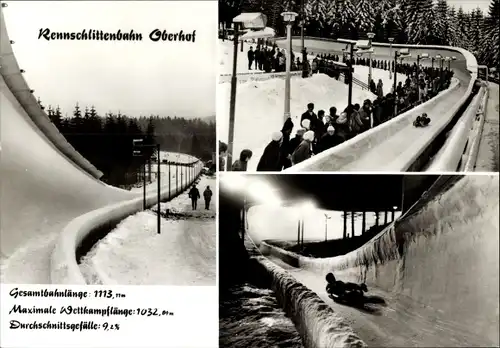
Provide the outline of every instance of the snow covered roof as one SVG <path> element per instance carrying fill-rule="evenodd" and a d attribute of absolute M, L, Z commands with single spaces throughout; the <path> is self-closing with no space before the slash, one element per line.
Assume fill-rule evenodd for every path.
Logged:
<path fill-rule="evenodd" d="M 260 30 L 253 31 L 249 31 L 243 35 L 241 37 L 242 40 L 256 38 L 264 38 L 275 37 L 275 30 L 269 27 L 265 27 L 264 29 Z"/>
<path fill-rule="evenodd" d="M 242 23 L 245 28 L 250 29 L 262 29 L 266 27 L 267 20 L 267 16 L 259 12 L 254 12 L 256 13 L 242 13 L 234 18 L 233 17 L 233 22 L 236 23 Z"/>

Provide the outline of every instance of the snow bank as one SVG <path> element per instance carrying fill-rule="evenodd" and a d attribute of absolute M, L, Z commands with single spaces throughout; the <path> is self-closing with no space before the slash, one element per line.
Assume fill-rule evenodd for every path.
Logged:
<path fill-rule="evenodd" d="M 272 280 L 272 288 L 279 303 L 294 323 L 299 333 L 306 348 L 353 347 L 366 347 L 366 345 L 352 330 L 346 323 L 344 319 L 335 314 L 336 313 L 313 292 L 299 282 L 287 272 L 262 256 L 255 258 Z"/>
<path fill-rule="evenodd" d="M 498 345 L 499 251 L 499 187 L 498 176 L 474 176 L 463 177 L 449 189 L 430 200 L 418 212 L 403 217 L 362 247 L 346 255 L 327 259 L 313 259 L 297 255 L 269 245 L 265 245 L 273 255 L 277 255 L 285 261 L 291 257 L 303 268 L 308 269 L 323 277 L 325 273 L 332 271 L 348 281 L 363 282 L 396 295 L 409 297 L 416 302 L 434 309 L 440 313 L 440 322 L 479 334 Z M 407 318 L 416 322 L 419 318 Z"/>
<path fill-rule="evenodd" d="M 92 211 L 80 216 L 73 220 L 67 225 L 59 236 L 51 256 L 51 282 L 57 284 L 87 284 L 77 264 L 76 253 L 82 242 L 95 231 L 100 230 L 105 230 L 111 228 L 126 217 L 143 209 L 142 197 L 138 197 L 127 201 L 114 204 Z M 179 184 L 179 187 L 172 187 L 170 193 L 168 189 L 161 191 L 162 199 L 173 198 L 191 184 L 191 183 Z M 148 207 L 156 204 L 157 200 L 157 195 L 153 192 L 149 192 L 146 197 L 146 203 Z M 203 164 L 199 162 L 196 167 L 196 179 L 201 171 Z"/>

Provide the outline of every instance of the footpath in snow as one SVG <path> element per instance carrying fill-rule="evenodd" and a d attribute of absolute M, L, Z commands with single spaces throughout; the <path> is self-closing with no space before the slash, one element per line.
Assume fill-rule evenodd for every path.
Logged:
<path fill-rule="evenodd" d="M 254 171 L 265 148 L 271 140 L 272 133 L 281 130 L 284 122 L 284 107 L 285 79 L 276 78 L 267 80 L 249 81 L 238 84 L 236 101 L 233 157 L 238 158 L 240 152 L 245 149 L 252 149 L 253 155 L 248 165 L 248 171 Z M 307 104 L 311 102 L 315 104 L 315 113 L 323 109 L 327 115 L 331 106 L 335 106 L 340 114 L 347 106 L 348 96 L 348 87 L 344 82 L 338 81 L 324 74 L 316 74 L 309 78 L 291 77 L 291 96 L 290 105 L 291 115 L 294 126 L 292 138 L 300 125 L 300 117 L 306 110 Z M 230 87 L 230 82 L 226 82 L 218 84 L 217 97 L 217 129 L 219 137 L 224 142 L 228 142 Z M 220 44 L 220 74 L 230 73 L 232 65 L 232 42 L 227 41 Z M 372 73 L 373 78 L 377 83 L 380 78 L 384 86 L 384 94 L 389 93 L 394 80 L 389 78 L 389 71 L 373 68 Z M 362 105 L 365 99 L 376 100 L 376 95 L 353 84 L 353 103 Z M 251 45 L 246 43 L 243 52 L 238 51 L 238 73 L 248 72 L 247 51 Z M 368 81 L 368 67 L 362 66 L 355 66 L 354 76 L 364 82 Z M 404 82 L 406 77 L 398 73 L 398 80 Z"/>
<path fill-rule="evenodd" d="M 117 227 L 98 243 L 92 249 L 83 259 L 80 267 L 87 281 L 93 284 L 148 285 L 186 285 L 207 286 L 216 285 L 216 223 L 215 219 L 216 193 L 216 178 L 201 176 L 197 185 L 202 197 L 198 202 L 198 209 L 193 212 L 187 190 L 170 202 L 161 204 L 161 234 L 157 234 L 157 219 L 156 212 L 152 210 L 144 211 L 124 219 Z M 204 209 L 203 192 L 208 185 L 212 189 L 213 195 L 209 210 Z"/>

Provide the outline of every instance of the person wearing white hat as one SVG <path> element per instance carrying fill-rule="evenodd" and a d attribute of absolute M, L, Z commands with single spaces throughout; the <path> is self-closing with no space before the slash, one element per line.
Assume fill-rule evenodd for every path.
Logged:
<path fill-rule="evenodd" d="M 320 139 L 319 144 L 319 151 L 324 151 L 338 145 L 343 142 L 343 139 L 339 136 L 337 135 L 334 127 L 330 125 L 327 129 L 327 133 Z"/>
<path fill-rule="evenodd" d="M 308 119 L 304 119 L 303 121 L 302 119 L 301 125 L 304 129 L 309 130 L 310 130 L 311 121 Z"/>
<path fill-rule="evenodd" d="M 314 139 L 314 132 L 312 131 L 308 131 L 303 135 L 303 139 L 302 141 L 295 151 L 293 152 L 292 157 L 292 164 L 294 165 L 306 160 L 311 157 L 312 153 L 311 149 L 311 145 Z"/>
<path fill-rule="evenodd" d="M 281 141 L 283 137 L 283 133 L 278 131 L 273 133 L 271 142 L 267 145 L 261 157 L 257 166 L 257 171 L 263 171 L 276 172 L 281 171 L 282 167 L 282 162 L 280 159 L 280 152 Z"/>

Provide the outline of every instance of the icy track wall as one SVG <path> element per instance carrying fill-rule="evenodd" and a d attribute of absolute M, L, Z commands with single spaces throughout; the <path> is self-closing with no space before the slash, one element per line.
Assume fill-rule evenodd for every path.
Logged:
<path fill-rule="evenodd" d="M 51 257 L 51 283 L 56 284 L 74 284 L 82 285 L 86 284 L 85 279 L 80 270 L 77 259 L 77 251 L 83 241 L 95 232 L 115 225 L 128 216 L 143 210 L 143 198 L 140 196 L 131 200 L 110 205 L 100 208 L 80 216 L 71 221 L 62 231 L 57 241 Z M 201 172 L 203 164 L 193 157 L 193 162 L 198 161 L 195 167 L 195 176 L 191 181 L 181 184 L 177 187 L 172 187 L 170 193 L 168 189 L 161 192 L 161 200 L 163 201 L 172 199 L 181 193 L 195 181 L 199 176 Z M 155 190 L 148 192 L 146 198 L 146 207 L 154 206 L 157 202 L 157 195 Z"/>
<path fill-rule="evenodd" d="M 71 145 L 58 130 L 40 106 L 25 80 L 14 54 L 9 36 L 6 29 L 4 17 L 2 8 L 0 11 L 0 72 L 7 86 L 31 119 L 39 129 L 57 149 L 64 156 L 90 175 L 97 179 L 101 178 L 103 174 L 77 151 Z"/>
<path fill-rule="evenodd" d="M 428 201 L 420 211 L 413 215 L 399 220 L 362 247 L 346 255 L 333 258 L 317 259 L 303 257 L 263 243 L 260 250 L 264 253 L 271 253 L 283 259 L 293 259 L 301 267 L 323 275 L 330 271 L 336 272 L 340 278 L 352 281 L 363 282 L 399 296 L 407 296 L 420 305 L 428 306 L 439 312 L 440 317 L 455 326 L 482 335 L 489 340 L 498 344 L 499 252 L 499 184 L 497 176 L 466 176 L 445 192 Z M 407 320 L 418 320 L 418 318 L 408 318 Z"/>
<path fill-rule="evenodd" d="M 263 271 L 271 278 L 272 288 L 278 301 L 287 314 L 293 321 L 302 339 L 303 343 L 306 348 L 317 348 L 350 347 L 354 348 L 367 346 L 358 336 L 357 337 L 343 319 L 336 315 L 334 311 L 313 292 L 303 285 L 281 268 L 276 265 L 262 256 L 254 257 Z"/>
<path fill-rule="evenodd" d="M 349 348 L 364 347 L 368 346 L 353 332 L 351 327 L 340 317 L 316 294 L 298 281 L 287 272 L 264 257 L 247 234 L 245 244 L 251 258 L 255 262 L 256 272 L 252 272 L 260 281 L 265 280 L 271 287 L 280 305 L 292 320 L 306 348 L 332 348 L 336 347 Z"/>
<path fill-rule="evenodd" d="M 434 98 L 382 125 L 365 132 L 346 142 L 328 151 L 326 151 L 291 168 L 287 171 L 294 172 L 308 170 L 316 170 L 320 162 L 334 158 L 336 162 L 342 163 L 342 160 L 349 159 L 349 149 L 366 146 L 369 144 L 377 144 L 380 139 L 385 139 L 388 135 L 395 134 L 402 128 L 413 122 L 415 116 L 424 108 L 434 105 L 448 95 L 455 89 L 459 87 L 455 81 L 449 89 L 441 93 Z M 464 57 L 467 71 L 456 70 L 456 74 L 471 78 L 466 92 L 449 113 L 438 129 L 433 134 L 429 134 L 420 141 L 412 145 L 411 149 L 405 153 L 405 157 L 397 160 L 397 163 L 391 164 L 399 171 L 406 171 L 420 154 L 432 143 L 445 127 L 449 124 L 461 107 L 465 104 L 472 92 L 477 76 L 477 61 L 474 55 L 468 51 L 457 47 L 435 46 L 403 45 L 393 44 L 393 49 L 404 48 L 408 48 L 414 50 L 413 55 L 431 51 L 437 51 L 444 56 L 449 55 L 459 55 Z M 339 43 L 329 39 L 306 37 L 306 45 L 309 49 L 314 50 L 314 42 L 328 42 L 334 45 L 338 45 L 338 51 L 345 46 L 346 42 L 355 42 L 348 40 L 343 40 L 345 43 Z M 389 48 L 389 44 L 379 43 L 373 43 L 373 46 L 383 48 Z M 277 41 L 283 40 L 283 38 L 278 38 Z M 454 151 L 463 151 L 463 148 Z M 459 163 L 454 163 L 456 168 Z M 453 159 L 457 156 L 451 156 Z"/>

